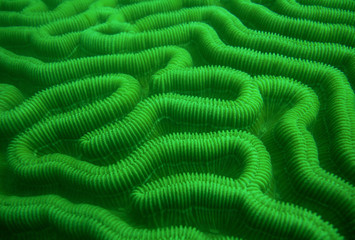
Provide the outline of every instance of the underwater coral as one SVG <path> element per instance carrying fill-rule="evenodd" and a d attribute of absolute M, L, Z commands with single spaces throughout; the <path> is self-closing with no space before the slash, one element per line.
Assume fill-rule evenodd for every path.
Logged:
<path fill-rule="evenodd" d="M 355 0 L 52 0 L 0 0 L 0 239 L 316 239 L 353 239 L 355 233 Z"/>

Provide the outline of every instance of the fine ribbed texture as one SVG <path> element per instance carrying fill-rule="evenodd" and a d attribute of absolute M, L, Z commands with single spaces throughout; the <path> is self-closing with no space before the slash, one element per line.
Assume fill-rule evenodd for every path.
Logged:
<path fill-rule="evenodd" d="M 138 239 L 349 239 L 354 239 L 355 230 L 355 2 L 350 0 L 65 0 L 0 0 L 0 239 Z"/>

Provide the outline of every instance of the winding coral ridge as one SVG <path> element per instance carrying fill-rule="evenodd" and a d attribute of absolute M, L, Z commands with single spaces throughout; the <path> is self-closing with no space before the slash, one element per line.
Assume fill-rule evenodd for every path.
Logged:
<path fill-rule="evenodd" d="M 284 239 L 352 239 L 355 232 L 355 0 L 106 0 L 0 0 L 0 239 Z"/>

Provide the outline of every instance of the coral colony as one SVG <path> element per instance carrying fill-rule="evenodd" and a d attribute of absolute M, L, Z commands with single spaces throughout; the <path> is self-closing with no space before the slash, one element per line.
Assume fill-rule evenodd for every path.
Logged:
<path fill-rule="evenodd" d="M 349 0 L 44 0 L 0 0 L 0 239 L 91 239 L 96 240 L 143 239 L 353 239 L 355 233 L 355 0 Z"/>

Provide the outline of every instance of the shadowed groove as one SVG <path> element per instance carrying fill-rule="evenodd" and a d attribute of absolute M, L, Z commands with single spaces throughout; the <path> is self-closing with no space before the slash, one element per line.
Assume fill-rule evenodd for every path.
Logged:
<path fill-rule="evenodd" d="M 144 1 L 140 0 L 14 0 L 0 0 L 0 239 L 7 239 L 252 239 L 351 239 L 355 234 L 355 99 L 354 2 L 350 0 L 167 0 Z"/>

